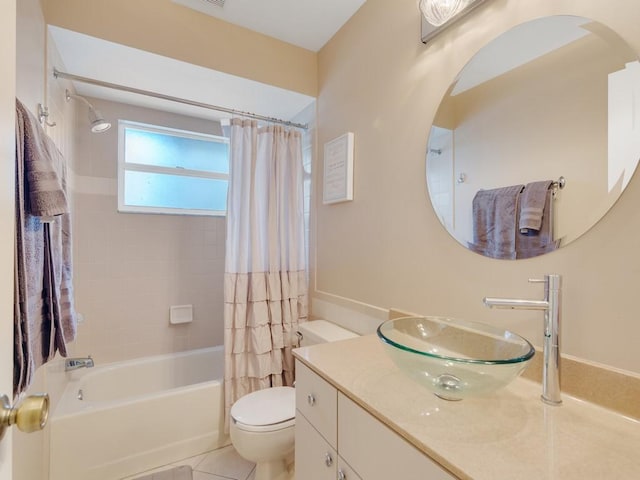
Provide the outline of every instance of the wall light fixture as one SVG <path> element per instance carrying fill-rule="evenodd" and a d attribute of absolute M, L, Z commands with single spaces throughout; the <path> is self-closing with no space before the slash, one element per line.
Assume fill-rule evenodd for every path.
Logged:
<path fill-rule="evenodd" d="M 419 7 L 422 14 L 422 42 L 426 43 L 443 30 L 464 17 L 487 0 L 419 0 Z"/>
<path fill-rule="evenodd" d="M 419 6 L 422 13 L 427 21 L 434 26 L 440 26 L 448 21 L 463 9 L 470 3 L 470 0 L 421 0 Z"/>

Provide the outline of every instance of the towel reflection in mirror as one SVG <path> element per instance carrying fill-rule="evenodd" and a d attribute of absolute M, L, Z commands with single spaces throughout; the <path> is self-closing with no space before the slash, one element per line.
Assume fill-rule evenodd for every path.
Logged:
<path fill-rule="evenodd" d="M 483 255 L 499 259 L 516 259 L 529 258 L 555 250 L 561 243 L 553 238 L 553 223 L 554 183 L 551 179 L 531 183 L 478 191 L 472 201 L 473 241 L 468 243 L 470 249 Z"/>

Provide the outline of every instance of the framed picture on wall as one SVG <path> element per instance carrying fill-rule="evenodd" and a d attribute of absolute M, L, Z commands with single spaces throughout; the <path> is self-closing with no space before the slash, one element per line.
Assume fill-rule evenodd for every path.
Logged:
<path fill-rule="evenodd" d="M 343 135 L 332 140 L 324 144 L 324 165 L 323 188 L 323 204 L 331 204 L 353 200 L 353 167 L 354 133 L 348 132 Z"/>

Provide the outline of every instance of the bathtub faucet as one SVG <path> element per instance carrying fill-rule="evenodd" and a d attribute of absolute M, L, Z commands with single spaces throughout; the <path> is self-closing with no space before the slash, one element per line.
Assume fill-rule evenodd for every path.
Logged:
<path fill-rule="evenodd" d="M 65 359 L 65 371 L 70 371 L 75 370 L 81 368 L 89 368 L 94 367 L 94 362 L 90 355 L 86 358 L 71 358 Z"/>
<path fill-rule="evenodd" d="M 545 289 L 544 300 L 535 300 L 492 298 L 484 298 L 485 305 L 491 308 L 502 308 L 536 310 L 544 310 L 543 379 L 543 389 L 542 400 L 546 403 L 552 405 L 558 405 L 562 404 L 560 386 L 560 358 L 559 343 L 561 307 L 561 275 L 551 274 L 544 276 L 544 280 L 528 280 L 532 283 L 545 283 Z"/>

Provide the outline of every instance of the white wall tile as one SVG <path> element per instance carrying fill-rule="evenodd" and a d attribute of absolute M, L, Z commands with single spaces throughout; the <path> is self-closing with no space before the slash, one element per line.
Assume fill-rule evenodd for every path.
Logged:
<path fill-rule="evenodd" d="M 98 188 L 95 194 L 83 188 L 74 194 L 74 249 L 77 309 L 85 316 L 85 323 L 80 329 L 77 347 L 92 355 L 102 363 L 221 344 L 223 340 L 223 309 L 222 282 L 224 267 L 225 218 L 169 215 L 126 214 L 117 212 L 117 192 Z M 115 182 L 117 158 L 117 136 L 111 130 L 104 135 L 91 134 L 81 117 L 78 122 L 76 149 L 79 154 L 75 175 L 75 184 L 87 187 L 102 182 Z M 152 123 L 157 112 L 91 99 L 109 119 L 125 118 Z M 193 324 L 170 326 L 168 319 L 169 306 L 178 304 L 193 304 L 195 313 Z M 171 122 L 180 129 L 181 122 L 193 123 L 179 116 L 161 114 L 163 124 Z"/>

